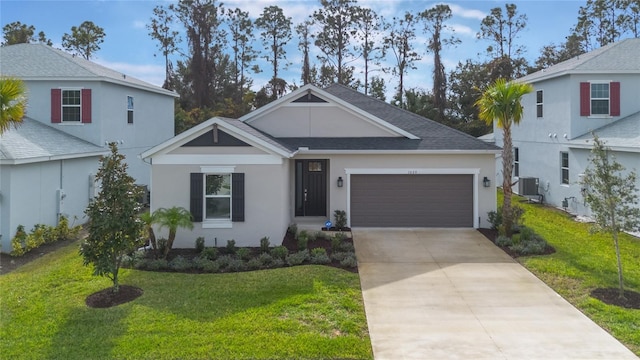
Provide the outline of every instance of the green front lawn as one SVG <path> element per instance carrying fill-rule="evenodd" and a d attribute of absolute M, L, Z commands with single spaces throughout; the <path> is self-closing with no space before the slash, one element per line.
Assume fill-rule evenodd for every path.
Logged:
<path fill-rule="evenodd" d="M 132 302 L 108 309 L 90 309 L 83 303 L 87 295 L 112 285 L 108 279 L 91 276 L 91 269 L 83 266 L 75 243 L 0 277 L 0 354 L 7 359 L 271 359 L 371 359 L 372 355 L 358 275 L 327 266 L 302 266 L 251 272 L 223 274 L 190 274 L 148 272 L 122 269 L 121 284 L 139 286 L 145 293 Z"/>
<path fill-rule="evenodd" d="M 617 266 L 613 241 L 609 234 L 589 234 L 590 225 L 576 222 L 568 214 L 551 208 L 526 203 L 520 198 L 514 197 L 516 204 L 524 208 L 524 224 L 545 238 L 556 250 L 555 254 L 543 256 L 522 257 L 518 259 L 522 264 L 566 299 L 640 356 L 640 310 L 626 309 L 605 304 L 589 296 L 591 290 L 601 287 L 618 287 Z M 622 233 L 620 241 L 623 269 L 626 288 L 640 293 L 640 239 Z"/>

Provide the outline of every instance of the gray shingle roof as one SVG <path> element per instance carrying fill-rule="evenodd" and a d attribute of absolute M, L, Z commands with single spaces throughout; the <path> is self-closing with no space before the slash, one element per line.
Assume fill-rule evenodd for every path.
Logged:
<path fill-rule="evenodd" d="M 144 89 L 176 97 L 175 93 L 95 63 L 43 44 L 17 44 L 8 46 L 0 47 L 0 75 L 17 77 L 26 80 L 101 80 Z"/>
<path fill-rule="evenodd" d="M 640 152 L 640 111 L 597 129 L 594 131 L 600 139 L 604 142 L 606 146 L 610 147 L 615 150 L 622 150 Z M 592 135 L 589 133 L 575 139 L 570 142 L 573 145 L 577 145 L 581 147 L 587 144 L 592 147 Z M 640 166 L 640 158 L 637 165 Z"/>
<path fill-rule="evenodd" d="M 421 138 L 414 140 L 403 138 L 335 138 L 330 141 L 325 138 L 318 140 L 307 139 L 310 147 L 315 146 L 326 148 L 332 144 L 338 149 L 347 149 L 351 150 L 362 149 L 401 150 L 499 150 L 495 145 L 489 144 L 474 137 L 436 122 L 369 96 L 360 93 L 343 85 L 335 84 L 323 90 L 372 115 Z M 298 143 L 303 140 L 280 138 L 279 140 L 289 144 Z M 323 145 L 323 141 L 328 143 Z"/>
<path fill-rule="evenodd" d="M 12 127 L 0 136 L 0 162 L 13 161 L 26 161 L 52 157 L 63 158 L 70 158 L 96 156 L 108 153 L 105 149 L 53 128 L 30 118 L 25 117 L 20 125 L 16 128 Z"/>
<path fill-rule="evenodd" d="M 632 38 L 613 43 L 565 61 L 521 78 L 518 80 L 525 82 L 533 82 L 547 78 L 551 78 L 568 74 L 591 73 L 640 73 L 640 38 Z"/>

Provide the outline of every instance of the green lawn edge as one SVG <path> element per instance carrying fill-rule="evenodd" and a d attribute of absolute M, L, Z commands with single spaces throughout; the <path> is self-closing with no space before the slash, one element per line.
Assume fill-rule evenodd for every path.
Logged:
<path fill-rule="evenodd" d="M 605 304 L 589 295 L 594 288 L 607 287 L 617 288 L 617 265 L 613 240 L 609 234 L 590 233 L 590 224 L 575 221 L 574 217 L 564 211 L 535 203 L 529 203 L 525 198 L 514 196 L 514 204 L 525 209 L 523 224 L 542 236 L 557 250 L 552 255 L 521 257 L 517 259 L 520 263 L 601 327 L 606 330 L 636 354 L 640 356 L 640 310 L 627 309 Z M 640 292 L 640 239 L 627 234 L 620 234 L 620 245 L 626 289 Z M 502 204 L 502 192 L 498 191 L 498 204 Z"/>
<path fill-rule="evenodd" d="M 87 307 L 84 302 L 87 296 L 111 285 L 108 279 L 92 276 L 90 268 L 82 266 L 82 260 L 78 253 L 78 244 L 74 243 L 27 264 L 8 274 L 0 276 L 0 352 L 3 358 L 20 359 L 313 359 L 373 359 L 358 274 L 326 266 L 300 266 L 258 271 L 222 274 L 186 274 L 163 272 L 152 272 L 124 269 L 121 275 L 121 284 L 137 286 L 144 290 L 144 295 L 132 302 L 108 309 L 95 309 Z"/>

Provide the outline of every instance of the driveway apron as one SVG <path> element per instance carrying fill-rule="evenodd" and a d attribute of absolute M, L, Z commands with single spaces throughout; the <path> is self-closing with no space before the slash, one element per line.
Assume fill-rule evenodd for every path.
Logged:
<path fill-rule="evenodd" d="M 474 229 L 360 229 L 353 232 L 367 320 L 375 359 L 582 359 L 639 359 L 634 354 Z"/>

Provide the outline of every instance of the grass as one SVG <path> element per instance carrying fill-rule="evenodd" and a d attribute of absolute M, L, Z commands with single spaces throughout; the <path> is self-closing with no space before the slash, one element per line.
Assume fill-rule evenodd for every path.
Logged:
<path fill-rule="evenodd" d="M 603 287 L 618 288 L 617 271 L 617 264 L 614 245 L 611 235 L 598 233 L 591 235 L 589 224 L 575 222 L 570 215 L 558 210 L 533 204 L 527 204 L 520 198 L 515 197 L 517 204 L 525 209 L 524 224 L 545 238 L 557 250 L 553 255 L 524 257 L 518 259 L 522 264 L 580 310 L 624 344 L 636 354 L 640 356 L 640 310 L 626 309 L 605 304 L 589 295 L 592 289 Z M 625 289 L 640 292 L 640 239 L 621 233 L 620 241 Z M 503 200 L 500 193 L 499 204 Z"/>
<path fill-rule="evenodd" d="M 108 279 L 91 276 L 91 269 L 83 266 L 75 243 L 0 277 L 0 352 L 3 358 L 20 359 L 290 359 L 371 359 L 372 355 L 358 275 L 327 266 L 302 266 L 251 272 L 224 274 L 189 274 L 148 272 L 123 269 L 120 283 L 142 287 L 144 295 L 132 302 L 108 309 L 90 309 L 83 303 L 87 296 L 111 285 Z"/>

